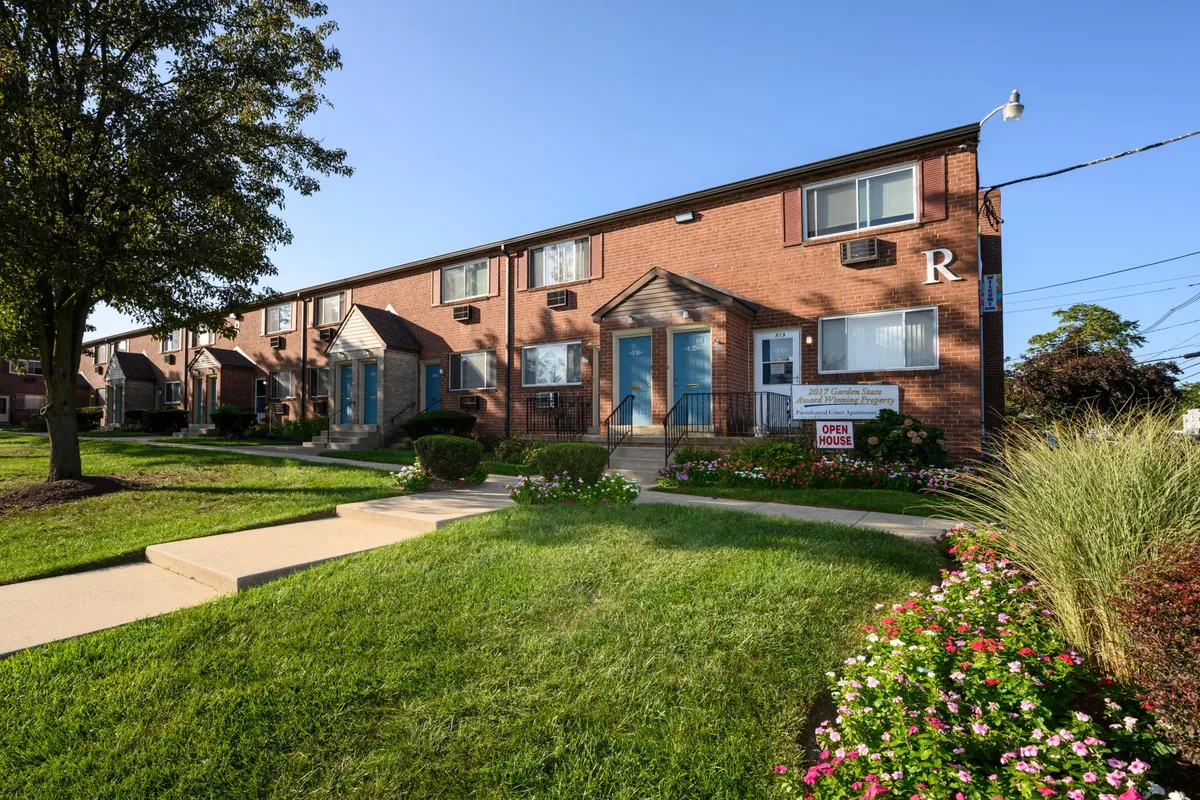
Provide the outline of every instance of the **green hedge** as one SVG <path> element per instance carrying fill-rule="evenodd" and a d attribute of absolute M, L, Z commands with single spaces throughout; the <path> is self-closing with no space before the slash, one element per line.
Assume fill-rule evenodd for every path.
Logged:
<path fill-rule="evenodd" d="M 480 464 L 484 452 L 482 444 L 474 440 L 455 435 L 435 434 L 422 437 L 415 441 L 415 447 L 423 467 L 436 477 L 448 480 L 462 479 L 472 475 Z"/>
<path fill-rule="evenodd" d="M 216 430 L 224 436 L 235 438 L 243 436 L 250 427 L 256 423 L 257 415 L 252 411 L 242 411 L 231 404 L 221 404 L 211 412 L 210 418 Z"/>
<path fill-rule="evenodd" d="M 141 424 L 151 433 L 174 432 L 187 426 L 188 412 L 182 409 L 164 409 L 148 409 L 142 412 Z"/>
<path fill-rule="evenodd" d="M 587 484 L 596 484 L 608 463 L 608 454 L 606 449 L 598 445 L 583 443 L 552 443 L 540 448 L 535 458 L 536 467 L 543 477 L 548 478 L 566 473 L 573 477 L 582 479 Z"/>
<path fill-rule="evenodd" d="M 476 417 L 464 412 L 452 410 L 437 410 L 417 414 L 401 425 L 405 431 L 414 441 L 426 436 L 435 435 L 453 435 L 463 437 L 471 435 L 476 422 Z"/>
<path fill-rule="evenodd" d="M 861 456 L 867 459 L 885 463 L 905 463 L 918 466 L 943 466 L 947 461 L 947 451 L 944 431 L 938 427 L 924 424 L 917 418 L 884 408 L 876 419 L 861 423 L 855 432 L 856 449 Z"/>
<path fill-rule="evenodd" d="M 100 424 L 104 410 L 104 408 L 99 406 L 90 406 L 88 407 L 78 408 L 76 413 L 78 430 L 82 432 L 92 431 L 98 428 Z"/>
<path fill-rule="evenodd" d="M 731 452 L 731 459 L 745 461 L 768 472 L 778 473 L 803 467 L 814 460 L 814 455 L 807 443 L 796 441 L 767 441 L 749 443 Z"/>

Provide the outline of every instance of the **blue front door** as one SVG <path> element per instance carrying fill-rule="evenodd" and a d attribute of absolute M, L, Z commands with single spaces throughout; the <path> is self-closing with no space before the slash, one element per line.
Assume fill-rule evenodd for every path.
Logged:
<path fill-rule="evenodd" d="M 618 338 L 618 354 L 619 370 L 616 402 L 621 403 L 627 395 L 634 395 L 632 418 L 632 425 L 652 425 L 651 404 L 651 336 L 644 336 Z"/>
<path fill-rule="evenodd" d="M 378 384 L 378 366 L 377 362 L 363 364 L 363 404 L 362 423 L 369 425 L 377 424 L 378 408 L 377 394 Z"/>
<path fill-rule="evenodd" d="M 672 360 L 673 374 L 671 403 L 675 403 L 682 396 L 689 396 L 676 412 L 682 416 L 676 422 L 686 422 L 697 425 L 712 425 L 711 396 L 712 365 L 711 360 L 711 332 L 706 330 L 674 332 Z"/>
<path fill-rule="evenodd" d="M 440 364 L 425 364 L 424 369 L 424 394 L 422 410 L 437 409 L 440 405 L 442 369 Z"/>
<path fill-rule="evenodd" d="M 339 424 L 353 424 L 353 364 L 344 364 L 339 366 L 339 395 L 340 401 Z"/>

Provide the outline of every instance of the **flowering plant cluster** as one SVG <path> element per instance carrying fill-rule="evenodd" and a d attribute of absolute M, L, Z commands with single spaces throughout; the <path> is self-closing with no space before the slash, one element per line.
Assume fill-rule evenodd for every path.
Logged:
<path fill-rule="evenodd" d="M 919 419 L 888 409 L 882 409 L 877 418 L 862 423 L 856 432 L 857 448 L 861 456 L 877 461 L 939 466 L 944 465 L 947 455 L 944 431 L 940 428 L 922 423 Z"/>
<path fill-rule="evenodd" d="M 421 466 L 415 464 L 411 466 L 406 466 L 391 474 L 397 487 L 409 493 L 421 492 L 427 489 L 430 483 L 431 475 Z"/>
<path fill-rule="evenodd" d="M 572 477 L 566 471 L 549 477 L 531 476 L 520 476 L 516 483 L 507 486 L 511 498 L 518 504 L 543 505 L 570 503 L 593 505 L 605 502 L 612 504 L 634 503 L 640 493 L 640 484 L 617 473 L 605 473 L 594 483 L 588 484 L 581 478 Z"/>
<path fill-rule="evenodd" d="M 965 470 L 919 468 L 904 464 L 881 464 L 839 456 L 823 457 L 791 467 L 767 469 L 736 457 L 678 464 L 658 469 L 659 485 L 668 488 L 683 486 L 701 487 L 720 486 L 751 488 L 765 487 L 810 488 L 886 489 L 913 492 L 935 489 L 953 489 L 956 480 Z"/>
<path fill-rule="evenodd" d="M 959 527 L 948 534 L 952 552 L 962 563 L 961 570 L 945 573 L 943 582 L 890 607 L 878 625 L 868 625 L 866 653 L 848 659 L 840 677 L 829 672 L 838 716 L 815 729 L 821 750 L 817 762 L 804 770 L 776 767 L 787 789 L 805 798 L 873 798 L 883 795 L 910 800 L 1009 800 L 1013 798 L 1061 797 L 1070 800 L 1137 800 L 1167 793 L 1155 780 L 1169 761 L 1158 729 L 1130 691 L 1091 672 L 1045 621 L 1050 612 L 1035 599 L 1034 584 L 990 549 L 984 536 Z"/>

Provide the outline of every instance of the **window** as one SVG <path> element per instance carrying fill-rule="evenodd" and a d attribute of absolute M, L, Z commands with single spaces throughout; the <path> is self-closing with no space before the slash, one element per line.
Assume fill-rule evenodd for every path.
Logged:
<path fill-rule="evenodd" d="M 314 325 L 323 325 L 339 323 L 342 317 L 342 292 L 317 297 L 314 301 Z"/>
<path fill-rule="evenodd" d="M 486 296 L 489 291 L 489 262 L 485 259 L 478 261 L 443 269 L 441 273 L 441 302 L 449 303 L 476 297 Z"/>
<path fill-rule="evenodd" d="M 208 331 L 201 331 L 193 334 L 192 339 L 192 347 L 212 346 L 215 341 L 215 333 Z"/>
<path fill-rule="evenodd" d="M 293 397 L 294 374 L 290 371 L 270 372 L 270 396 L 272 400 L 284 399 Z"/>
<path fill-rule="evenodd" d="M 533 288 L 588 279 L 590 274 L 587 239 L 578 239 L 544 246 L 530 251 L 531 270 L 530 284 Z"/>
<path fill-rule="evenodd" d="M 44 395 L 24 395 L 23 400 L 23 410 L 36 410 L 42 408 L 44 401 Z"/>
<path fill-rule="evenodd" d="M 309 375 L 309 391 L 311 396 L 316 397 L 327 397 L 329 394 L 329 382 L 330 370 L 327 366 L 318 368 L 310 368 Z"/>
<path fill-rule="evenodd" d="M 910 165 L 899 169 L 891 169 L 822 184 L 806 189 L 806 237 L 813 238 L 914 221 L 916 204 L 915 167 Z"/>
<path fill-rule="evenodd" d="M 9 372 L 14 374 L 35 375 L 43 375 L 41 361 L 37 359 L 27 360 L 23 359 L 9 361 Z"/>
<path fill-rule="evenodd" d="M 889 312 L 824 318 L 819 321 L 820 355 L 820 372 L 850 372 L 907 369 L 928 369 L 938 367 L 937 328 L 937 308 L 923 308 Z"/>
<path fill-rule="evenodd" d="M 179 331 L 170 331 L 161 341 L 161 352 L 167 352 L 179 349 Z"/>
<path fill-rule="evenodd" d="M 124 339 L 117 342 L 115 346 L 116 352 L 128 352 L 128 339 Z"/>
<path fill-rule="evenodd" d="M 108 346 L 105 344 L 96 345 L 93 362 L 95 364 L 105 364 L 109 359 Z"/>
<path fill-rule="evenodd" d="M 163 386 L 163 401 L 164 405 L 177 404 L 181 403 L 181 384 L 177 381 L 165 382 Z"/>
<path fill-rule="evenodd" d="M 522 348 L 522 378 L 523 386 L 549 386 L 565 384 L 578 384 L 582 383 L 581 366 L 582 348 L 580 342 L 543 345 Z"/>
<path fill-rule="evenodd" d="M 266 314 L 266 332 L 271 334 L 292 330 L 292 307 L 291 303 L 285 303 L 279 305 L 268 307 L 264 313 Z"/>
<path fill-rule="evenodd" d="M 450 391 L 457 391 L 495 388 L 495 350 L 483 350 L 467 353 L 450 355 Z"/>

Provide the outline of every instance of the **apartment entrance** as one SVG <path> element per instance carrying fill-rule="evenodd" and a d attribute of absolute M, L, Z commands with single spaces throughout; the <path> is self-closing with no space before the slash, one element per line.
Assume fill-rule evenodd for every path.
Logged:
<path fill-rule="evenodd" d="M 0 423 L 8 423 L 10 420 L 10 396 L 0 396 Z"/>

